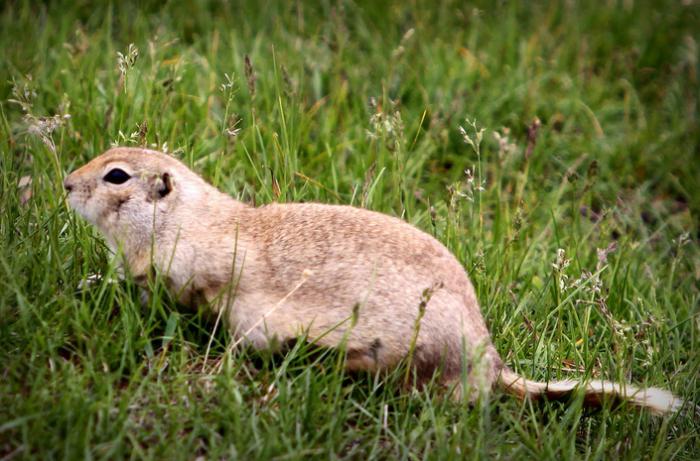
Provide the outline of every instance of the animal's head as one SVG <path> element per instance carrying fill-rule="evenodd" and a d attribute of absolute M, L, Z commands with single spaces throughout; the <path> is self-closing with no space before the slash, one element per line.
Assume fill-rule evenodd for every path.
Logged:
<path fill-rule="evenodd" d="M 73 172 L 65 179 L 64 186 L 68 194 L 68 202 L 79 214 L 96 226 L 113 243 L 135 238 L 147 239 L 167 218 L 174 207 L 185 200 L 202 180 L 174 158 L 162 153 L 145 149 L 131 148 L 113 148 Z"/>

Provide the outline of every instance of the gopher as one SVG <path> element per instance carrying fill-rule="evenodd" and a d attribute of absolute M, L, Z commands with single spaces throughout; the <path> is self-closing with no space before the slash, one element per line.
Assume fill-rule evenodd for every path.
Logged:
<path fill-rule="evenodd" d="M 580 388 L 588 404 L 599 404 L 606 394 L 660 414 L 677 410 L 683 402 L 667 391 L 594 380 L 583 384 L 576 381 L 535 382 L 520 376 L 505 366 L 493 344 L 467 273 L 450 251 L 431 236 L 397 218 L 360 208 L 312 203 L 248 206 L 217 190 L 175 158 L 146 148 L 112 148 L 69 175 L 64 182 L 70 206 L 101 231 L 112 251 L 122 255 L 127 271 L 143 286 L 154 271 L 163 274 L 169 291 L 184 305 L 207 306 L 224 317 L 233 337 L 261 350 L 303 335 L 321 346 L 344 348 L 347 370 L 387 371 L 408 360 L 417 386 L 437 376 L 438 382 L 451 388 L 457 396 L 470 401 L 498 386 L 521 398 L 561 398 Z"/>

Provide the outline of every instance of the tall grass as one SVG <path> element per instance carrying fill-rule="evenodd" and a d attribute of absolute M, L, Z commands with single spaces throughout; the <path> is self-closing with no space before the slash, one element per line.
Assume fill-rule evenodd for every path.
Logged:
<path fill-rule="evenodd" d="M 191 2 L 149 3 L 7 2 L 0 13 L 0 242 L 0 455 L 9 458 L 239 458 L 243 459 L 368 458 L 696 459 L 700 451 L 694 410 L 662 420 L 625 406 L 586 410 L 579 399 L 561 403 L 522 403 L 498 393 L 476 407 L 456 404 L 432 388 L 402 393 L 400 372 L 389 376 L 346 375 L 341 352 L 316 350 L 300 340 L 281 356 L 242 348 L 227 353 L 231 338 L 219 329 L 207 354 L 213 324 L 202 314 L 178 309 L 158 282 L 147 306 L 141 306 L 133 280 L 121 281 L 99 236 L 63 204 L 62 176 L 114 144 L 146 146 L 169 151 L 233 197 L 251 203 L 299 201 L 351 204 L 402 217 L 445 243 L 469 271 L 496 345 L 505 362 L 530 378 L 596 377 L 668 388 L 690 402 L 700 402 L 700 254 L 700 149 L 698 59 L 700 9 L 695 2 L 520 3 L 406 2 Z"/>

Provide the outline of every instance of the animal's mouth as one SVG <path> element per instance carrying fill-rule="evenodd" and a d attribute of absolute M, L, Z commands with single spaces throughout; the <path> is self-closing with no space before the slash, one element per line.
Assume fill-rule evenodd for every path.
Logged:
<path fill-rule="evenodd" d="M 77 193 L 79 188 L 72 179 L 70 174 L 64 179 L 63 184 L 65 192 L 65 201 L 68 206 L 76 211 L 81 215 L 83 215 L 81 208 L 83 204 L 79 202 L 82 194 Z"/>
<path fill-rule="evenodd" d="M 74 195 L 69 192 L 68 192 L 65 197 L 65 201 L 68 207 L 74 210 L 78 211 L 78 207 L 76 207 L 76 202 L 74 196 Z"/>
<path fill-rule="evenodd" d="M 73 210 L 81 217 L 90 221 L 90 219 L 86 212 L 86 205 L 85 200 L 79 190 L 75 190 L 71 188 L 66 187 L 66 192 L 64 196 L 64 202 L 68 208 Z"/>

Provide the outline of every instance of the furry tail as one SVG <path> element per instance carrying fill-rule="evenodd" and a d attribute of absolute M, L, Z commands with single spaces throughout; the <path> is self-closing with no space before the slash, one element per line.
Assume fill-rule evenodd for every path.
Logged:
<path fill-rule="evenodd" d="M 563 398 L 572 394 L 579 389 L 584 392 L 584 401 L 587 406 L 600 406 L 603 400 L 610 397 L 629 402 L 636 406 L 649 409 L 653 414 L 661 415 L 678 411 L 682 407 L 683 401 L 668 391 L 656 388 L 641 389 L 628 384 L 621 385 L 607 381 L 595 380 L 584 383 L 572 380 L 567 380 L 551 382 L 539 382 L 528 380 L 504 366 L 497 382 L 506 392 L 516 396 L 521 399 L 530 398 L 536 399 L 543 397 L 553 400 Z"/>

